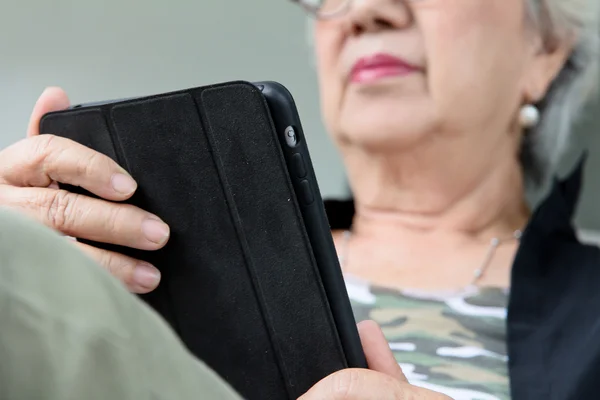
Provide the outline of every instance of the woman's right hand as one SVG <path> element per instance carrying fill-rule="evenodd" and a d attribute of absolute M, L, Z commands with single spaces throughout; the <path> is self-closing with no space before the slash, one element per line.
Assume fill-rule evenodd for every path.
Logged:
<path fill-rule="evenodd" d="M 137 184 L 125 170 L 108 157 L 68 139 L 46 134 L 39 135 L 39 121 L 45 113 L 69 108 L 69 101 L 65 92 L 57 88 L 48 88 L 39 98 L 32 113 L 26 139 L 16 143 L 0 152 L 0 205 L 27 214 L 42 223 L 68 236 L 145 250 L 157 250 L 165 245 L 169 237 L 169 227 L 156 216 L 130 205 L 114 203 L 130 198 L 137 188 Z M 73 242 L 127 285 L 130 291 L 137 293 L 145 293 L 155 289 L 160 280 L 160 273 L 153 266 L 117 253 L 106 251 L 78 242 Z M 57 182 L 81 187 L 102 198 L 97 199 L 72 193 L 58 188 Z"/>

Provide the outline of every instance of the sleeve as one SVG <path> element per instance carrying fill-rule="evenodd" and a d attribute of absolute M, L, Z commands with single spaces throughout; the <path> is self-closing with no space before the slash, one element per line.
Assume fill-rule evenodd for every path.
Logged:
<path fill-rule="evenodd" d="M 169 327 L 151 308 L 126 290 L 124 286 L 64 238 L 49 229 L 23 217 L 0 210 L 0 398 L 6 400 L 145 399 L 215 399 L 232 400 L 240 398 L 228 385 L 202 362 L 191 355 Z"/>

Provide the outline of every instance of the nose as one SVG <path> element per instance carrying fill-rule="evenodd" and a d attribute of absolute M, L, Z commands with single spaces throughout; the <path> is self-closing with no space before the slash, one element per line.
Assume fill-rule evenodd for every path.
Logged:
<path fill-rule="evenodd" d="M 355 0 L 351 2 L 350 8 L 346 16 L 349 30 L 355 35 L 367 33 L 373 33 L 386 30 L 404 29 L 412 24 L 413 18 L 410 8 L 407 4 L 407 0 Z"/>

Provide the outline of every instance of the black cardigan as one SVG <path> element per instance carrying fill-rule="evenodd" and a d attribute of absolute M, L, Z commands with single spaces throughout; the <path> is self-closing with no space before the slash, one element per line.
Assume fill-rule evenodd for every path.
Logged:
<path fill-rule="evenodd" d="M 510 299 L 508 305 L 507 334 L 508 361 L 512 400 L 571 400 L 600 399 L 600 251 L 599 247 L 582 244 L 578 239 L 572 221 L 581 188 L 584 160 L 563 180 L 556 180 L 549 194 L 534 212 L 524 232 L 512 268 Z M 332 229 L 349 229 L 354 211 L 353 201 L 326 201 L 326 207 Z"/>

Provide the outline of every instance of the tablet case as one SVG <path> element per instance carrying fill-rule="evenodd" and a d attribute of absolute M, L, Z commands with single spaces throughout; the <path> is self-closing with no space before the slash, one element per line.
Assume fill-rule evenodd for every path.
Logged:
<path fill-rule="evenodd" d="M 322 378 L 347 366 L 314 258 L 265 99 L 257 88 L 247 82 L 231 82 L 150 97 L 48 114 L 41 120 L 41 132 L 67 137 L 109 156 L 129 171 L 138 184 L 138 190 L 129 202 L 161 217 L 171 228 L 171 240 L 161 251 L 149 252 L 96 243 L 92 245 L 116 251 L 150 262 L 161 270 L 163 280 L 155 291 L 142 297 L 166 319 L 190 350 L 210 366 L 247 399 L 296 399 Z M 93 196 L 79 188 L 67 187 L 71 191 Z"/>

